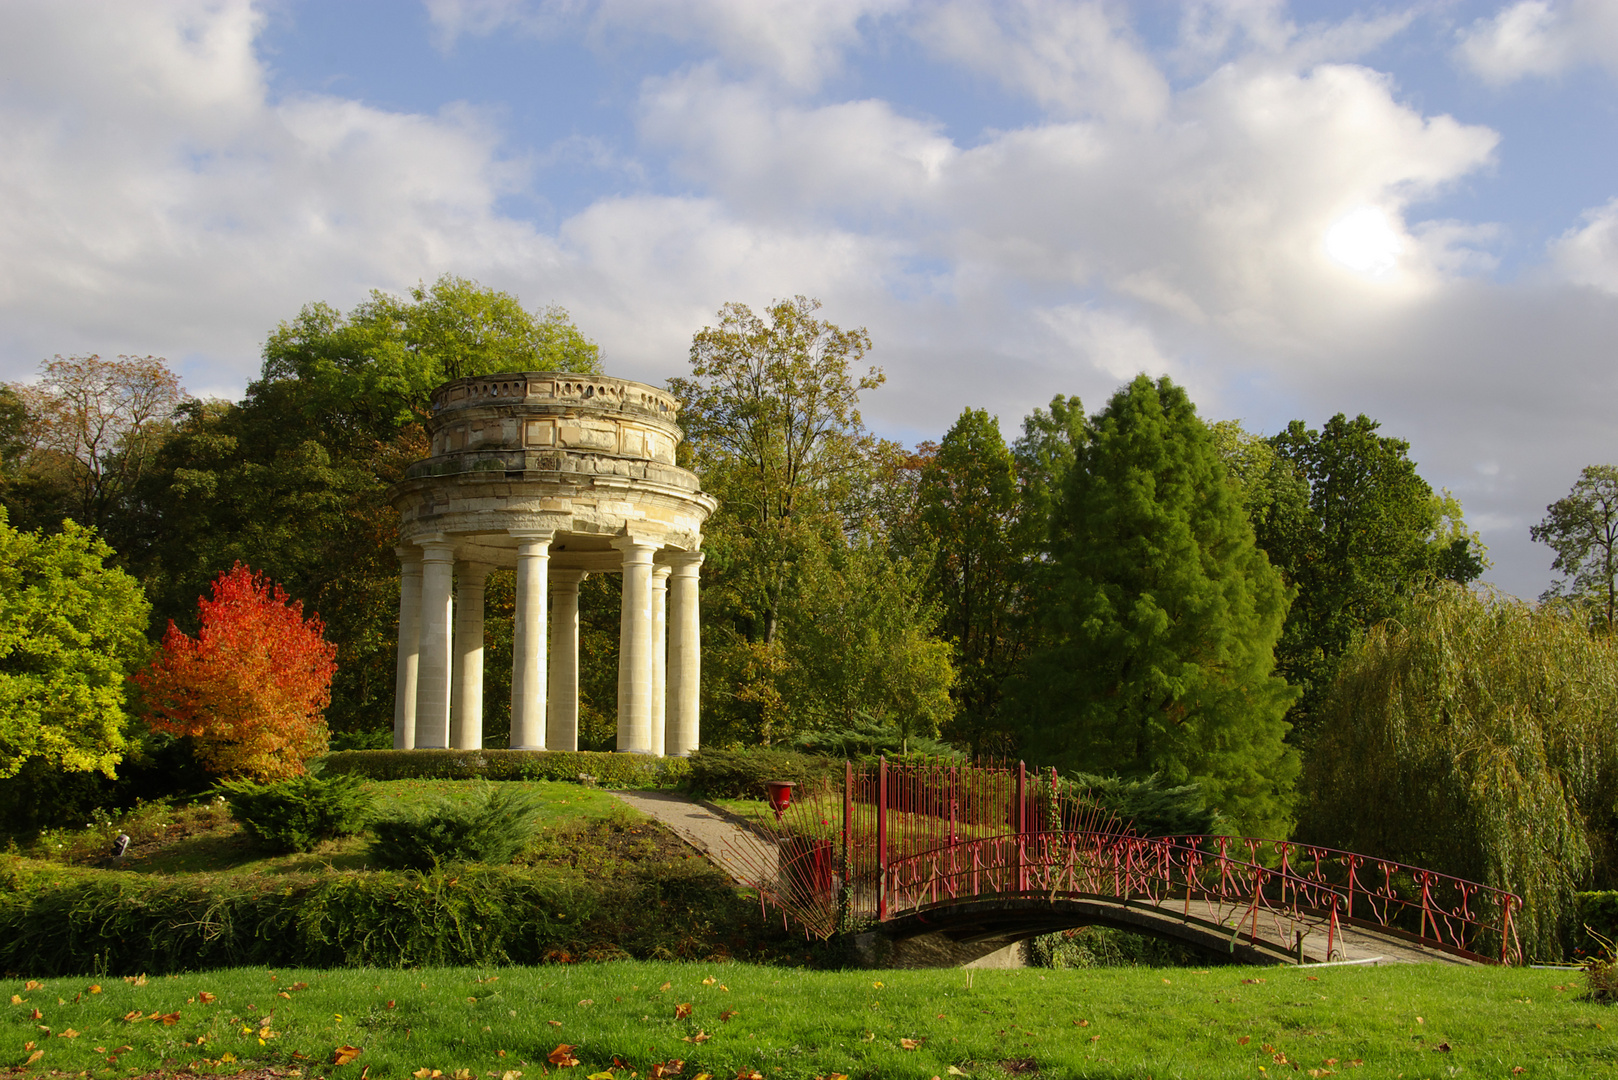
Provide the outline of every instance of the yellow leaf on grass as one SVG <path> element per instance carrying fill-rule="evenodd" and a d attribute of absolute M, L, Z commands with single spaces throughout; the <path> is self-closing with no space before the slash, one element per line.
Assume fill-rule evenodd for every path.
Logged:
<path fill-rule="evenodd" d="M 11 1004 L 16 1005 L 24 1004 L 24 1000 L 19 994 L 13 994 L 11 997 Z"/>
<path fill-rule="evenodd" d="M 223 1063 L 234 1063 L 237 1059 L 233 1053 L 227 1052 L 222 1054 L 220 1060 Z"/>
<path fill-rule="evenodd" d="M 737 1014 L 737 1010 L 727 1010 L 721 1012 L 719 1018 L 721 1022 L 727 1022 Z"/>
<path fill-rule="evenodd" d="M 692 1037 L 692 1041 L 697 1044 L 701 1044 L 711 1039 L 711 1035 L 700 1029 L 699 1029 L 698 1033 Z"/>
<path fill-rule="evenodd" d="M 570 1044 L 559 1044 L 546 1058 L 552 1064 L 561 1067 L 577 1066 L 580 1062 L 572 1053 L 574 1046 Z"/>
<path fill-rule="evenodd" d="M 672 984 L 669 982 L 664 982 L 659 988 L 659 992 L 666 992 L 670 989 Z"/>
<path fill-rule="evenodd" d="M 744 1068 L 738 1071 L 734 1080 L 764 1080 L 762 1074 L 755 1070 L 749 1070 Z"/>
<path fill-rule="evenodd" d="M 648 1075 L 651 1080 L 664 1080 L 668 1078 L 677 1076 L 682 1072 L 685 1063 L 683 1059 L 671 1059 L 665 1062 L 654 1063 Z"/>
<path fill-rule="evenodd" d="M 40 1050 L 36 1050 L 28 1057 L 24 1064 L 27 1065 L 32 1065 L 41 1059 L 44 1055 L 44 1051 Z"/>
<path fill-rule="evenodd" d="M 43 1019 L 43 1014 L 41 1010 L 36 1008 L 31 1011 L 29 1019 L 34 1020 L 39 1020 Z"/>
<path fill-rule="evenodd" d="M 918 1050 L 921 1044 L 921 1041 L 908 1038 L 900 1038 L 899 1045 L 906 1050 Z"/>
<path fill-rule="evenodd" d="M 693 1010 L 691 1003 L 681 1003 L 676 1006 L 675 1015 L 676 1020 L 684 1019 L 690 1016 Z"/>
<path fill-rule="evenodd" d="M 99 994 L 103 992 L 100 985 L 93 984 L 87 988 L 90 994 Z"/>
<path fill-rule="evenodd" d="M 562 1022 L 553 1020 L 546 1021 L 551 1026 L 560 1028 L 562 1026 Z"/>
<path fill-rule="evenodd" d="M 57 1034 L 57 1038 L 78 1038 L 80 1033 L 70 1027 Z"/>
<path fill-rule="evenodd" d="M 950 1065 L 947 1070 L 948 1075 L 957 1076 L 965 1076 L 969 1075 L 967 1072 L 954 1065 Z"/>
<path fill-rule="evenodd" d="M 717 981 L 714 977 L 710 976 L 703 979 L 702 982 L 703 985 L 714 985 Z"/>
<path fill-rule="evenodd" d="M 277 997 L 290 1000 L 291 994 L 285 991 L 280 991 L 282 992 L 278 992 Z"/>
<path fill-rule="evenodd" d="M 333 1064 L 339 1066 L 346 1065 L 362 1054 L 362 1048 L 345 1044 L 335 1048 L 334 1053 Z"/>
<path fill-rule="evenodd" d="M 128 1022 L 132 1023 L 141 1021 L 145 1019 L 144 1014 L 139 1010 L 134 1010 L 124 1015 L 123 1019 Z"/>
<path fill-rule="evenodd" d="M 301 981 L 291 985 L 288 989 L 291 991 L 300 991 L 308 988 L 307 982 L 301 982 Z"/>
<path fill-rule="evenodd" d="M 214 1002 L 218 999 L 215 994 L 205 991 L 201 991 L 197 996 L 198 1000 L 204 1004 L 209 1004 Z"/>
<path fill-rule="evenodd" d="M 500 1080 L 520 1080 L 523 1074 L 520 1070 L 508 1070 L 501 1074 Z"/>
<path fill-rule="evenodd" d="M 44 984 L 33 980 L 30 980 L 25 983 L 24 992 L 43 989 L 45 988 Z"/>
<path fill-rule="evenodd" d="M 586 1080 L 615 1080 L 615 1074 L 609 1070 L 587 1075 Z"/>
<path fill-rule="evenodd" d="M 578 1004 L 579 1007 L 585 1007 L 592 1006 L 594 1003 L 593 999 L 586 998 L 579 1001 Z"/>
<path fill-rule="evenodd" d="M 455 1070 L 452 1076 L 451 1080 L 473 1080 L 473 1075 L 469 1069 L 463 1068 Z"/>

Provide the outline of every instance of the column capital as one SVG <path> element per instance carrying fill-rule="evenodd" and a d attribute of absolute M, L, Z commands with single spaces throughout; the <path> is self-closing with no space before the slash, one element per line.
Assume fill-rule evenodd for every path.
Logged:
<path fill-rule="evenodd" d="M 652 588 L 657 589 L 666 588 L 671 572 L 671 567 L 666 564 L 654 564 L 652 571 Z"/>
<path fill-rule="evenodd" d="M 480 588 L 494 568 L 490 564 L 458 561 L 455 566 L 457 581 L 462 584 Z"/>
<path fill-rule="evenodd" d="M 436 533 L 418 539 L 414 542 L 422 548 L 422 557 L 424 561 L 437 562 L 452 562 L 456 551 L 456 545 L 441 533 Z"/>
<path fill-rule="evenodd" d="M 518 542 L 518 555 L 533 555 L 548 550 L 549 545 L 555 540 L 555 530 L 532 530 L 515 529 L 507 531 L 509 535 Z"/>
<path fill-rule="evenodd" d="M 567 590 L 577 590 L 582 583 L 589 575 L 587 571 L 572 569 L 553 569 L 550 573 L 550 588 L 552 592 Z"/>
<path fill-rule="evenodd" d="M 694 576 L 705 560 L 705 552 L 699 551 L 690 552 L 684 551 L 668 551 L 664 553 L 664 559 L 675 575 L 683 577 Z"/>
<path fill-rule="evenodd" d="M 648 565 L 652 563 L 655 554 L 662 546 L 656 541 L 643 535 L 627 534 L 609 540 L 610 546 L 622 552 L 625 565 Z"/>
<path fill-rule="evenodd" d="M 414 543 L 399 544 L 393 550 L 403 563 L 420 563 L 422 553 L 420 548 Z"/>

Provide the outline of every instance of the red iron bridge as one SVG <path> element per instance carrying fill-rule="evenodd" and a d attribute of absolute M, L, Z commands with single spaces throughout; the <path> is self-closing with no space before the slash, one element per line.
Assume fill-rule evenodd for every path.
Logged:
<path fill-rule="evenodd" d="M 1109 926 L 1179 942 L 1248 963 L 1398 962 L 1517 963 L 1523 958 L 1512 922 L 1522 900 L 1510 892 L 1385 859 L 1283 840 L 1221 836 L 1141 836 L 1096 804 L 1087 791 L 1048 772 L 1012 767 L 898 764 L 885 761 L 866 767 L 845 766 L 843 782 L 798 787 L 772 828 L 758 829 L 739 856 L 763 899 L 814 937 L 873 930 L 892 943 L 921 939 L 988 950 L 1032 936 L 1089 925 Z"/>

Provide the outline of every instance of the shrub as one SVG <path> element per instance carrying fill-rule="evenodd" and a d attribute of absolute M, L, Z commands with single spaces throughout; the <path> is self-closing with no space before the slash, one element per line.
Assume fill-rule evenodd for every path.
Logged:
<path fill-rule="evenodd" d="M 792 739 L 793 748 L 801 752 L 844 760 L 857 760 L 885 755 L 891 758 L 909 754 L 965 763 L 967 755 L 940 741 L 916 735 L 907 736 L 896 726 L 885 725 L 869 720 L 858 720 L 844 729 L 805 731 Z"/>
<path fill-rule="evenodd" d="M 691 755 L 689 786 L 694 790 L 716 798 L 763 798 L 766 783 L 773 780 L 790 781 L 801 787 L 825 780 L 842 783 L 843 760 L 765 748 L 750 749 L 703 749 Z"/>
<path fill-rule="evenodd" d="M 228 781 L 218 786 L 231 808 L 232 815 L 256 841 L 278 851 L 309 851 L 322 841 L 360 832 L 371 818 L 371 798 L 362 779 L 354 776 L 317 777 L 305 776 L 265 785 L 246 780 Z"/>
<path fill-rule="evenodd" d="M 688 777 L 689 759 L 631 754 L 567 751 L 415 749 L 411 750 L 357 750 L 333 752 L 321 760 L 322 771 L 327 775 L 352 774 L 378 780 L 421 779 L 457 779 L 577 781 L 583 775 L 608 788 L 643 789 L 676 786 Z"/>
<path fill-rule="evenodd" d="M 1069 784 L 1082 790 L 1082 798 L 1118 815 L 1120 820 L 1142 836 L 1214 835 L 1225 831 L 1226 824 L 1217 812 L 1207 808 L 1199 784 L 1171 785 L 1159 774 L 1133 780 L 1071 772 L 1067 779 Z"/>
<path fill-rule="evenodd" d="M 440 800 L 436 806 L 411 816 L 376 822 L 372 855 L 380 865 L 395 869 L 427 869 L 444 864 L 467 862 L 497 864 L 508 863 L 525 849 L 537 829 L 537 797 L 519 790 L 501 790 L 482 783 L 470 798 L 463 802 Z"/>

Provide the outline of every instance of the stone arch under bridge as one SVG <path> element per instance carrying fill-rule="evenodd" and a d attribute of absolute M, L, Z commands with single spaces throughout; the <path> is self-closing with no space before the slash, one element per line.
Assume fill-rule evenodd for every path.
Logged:
<path fill-rule="evenodd" d="M 678 401 L 655 387 L 622 379 L 565 373 L 513 372 L 454 380 L 434 390 L 428 429 L 432 452 L 389 491 L 400 518 L 401 585 L 394 748 L 482 748 L 484 583 L 494 568 L 514 568 L 517 573 L 510 744 L 514 749 L 576 749 L 578 725 L 578 586 L 591 573 L 623 575 L 616 748 L 623 753 L 689 755 L 700 740 L 699 574 L 703 525 L 717 504 L 692 473 L 675 465 Z"/>

